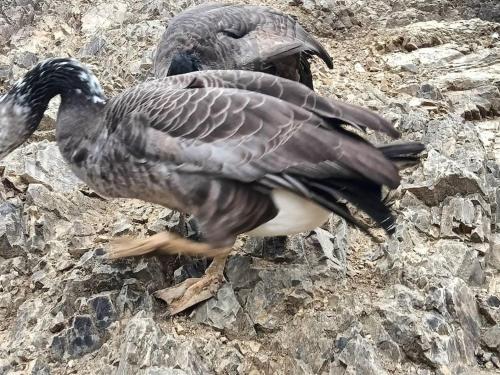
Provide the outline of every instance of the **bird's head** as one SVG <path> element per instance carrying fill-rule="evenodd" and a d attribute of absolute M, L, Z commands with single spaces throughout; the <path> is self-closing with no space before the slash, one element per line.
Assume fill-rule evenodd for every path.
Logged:
<path fill-rule="evenodd" d="M 35 131 L 39 124 L 50 100 L 55 96 L 60 94 L 63 98 L 66 96 L 77 95 L 90 102 L 103 104 L 105 99 L 102 89 L 94 75 L 77 61 L 69 58 L 51 58 L 37 64 L 4 95 L 0 97 L 0 160 L 24 142 Z"/>

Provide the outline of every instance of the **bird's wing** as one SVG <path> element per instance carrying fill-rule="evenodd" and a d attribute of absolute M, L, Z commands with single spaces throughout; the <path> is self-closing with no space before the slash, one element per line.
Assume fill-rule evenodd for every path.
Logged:
<path fill-rule="evenodd" d="M 156 81 L 156 85 L 165 85 L 172 88 L 231 88 L 255 92 L 274 97 L 304 109 L 324 119 L 324 125 L 335 126 L 345 123 L 382 132 L 396 139 L 401 135 L 394 128 L 391 123 L 375 113 L 358 106 L 352 105 L 332 99 L 324 98 L 308 88 L 286 79 L 264 73 L 238 70 L 222 70 L 218 71 L 195 72 L 171 77 Z"/>
<path fill-rule="evenodd" d="M 194 54 L 203 66 L 203 70 L 210 69 L 235 69 L 262 70 L 269 62 L 304 51 L 307 55 L 318 55 L 331 69 L 333 65 L 331 57 L 321 44 L 303 29 L 292 17 L 271 9 L 257 6 L 219 4 L 210 4 L 188 9 L 172 19 L 164 33 L 158 47 L 155 58 L 155 73 L 157 77 L 166 76 L 173 56 L 178 53 Z"/>
<path fill-rule="evenodd" d="M 107 122 L 110 126 L 109 132 L 119 134 L 129 153 L 151 162 L 168 165 L 170 170 L 183 174 L 190 174 L 256 186 L 283 187 L 310 198 L 345 217 L 352 219 L 339 202 L 340 198 L 350 199 L 355 204 L 365 198 L 358 195 L 363 193 L 375 195 L 374 202 L 363 203 L 377 205 L 384 215 L 380 221 L 391 215 L 383 204 L 376 202 L 381 185 L 398 186 L 400 178 L 396 167 L 380 150 L 341 127 L 328 126 L 328 118 L 279 97 L 242 89 L 214 87 L 189 87 L 181 88 L 165 85 L 164 81 L 155 81 L 138 86 L 126 92 L 110 102 Z M 355 107 L 344 107 L 345 116 L 361 120 L 358 125 L 367 127 L 371 125 L 361 122 L 380 118 L 366 110 Z M 143 127 L 139 132 L 135 121 L 121 122 L 124 115 L 141 116 Z M 330 115 L 340 113 L 335 102 L 331 102 Z M 352 185 L 354 193 L 345 195 L 342 190 Z M 337 181 L 325 189 L 323 181 Z M 359 183 L 366 187 L 365 191 L 353 188 Z M 364 112 L 365 116 L 353 115 L 353 111 Z M 252 73 L 258 81 L 261 74 Z M 207 72 L 198 72 L 202 76 Z"/>
<path fill-rule="evenodd" d="M 317 55 L 324 61 L 329 68 L 333 68 L 332 58 L 321 44 L 301 27 L 295 19 L 281 12 L 266 7 L 243 5 L 235 5 L 220 10 L 220 19 L 218 23 L 219 30 L 218 34 L 220 42 L 232 46 L 238 46 L 239 54 L 239 62 L 238 66 L 243 67 L 262 64 L 301 52 L 305 52 L 310 55 Z"/>

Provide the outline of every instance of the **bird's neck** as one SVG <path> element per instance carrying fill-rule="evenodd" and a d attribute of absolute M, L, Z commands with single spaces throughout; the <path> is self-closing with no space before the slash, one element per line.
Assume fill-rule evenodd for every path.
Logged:
<path fill-rule="evenodd" d="M 53 59 L 41 63 L 36 66 L 27 73 L 24 78 L 17 82 L 12 88 L 7 95 L 21 111 L 26 116 L 25 121 L 25 125 L 31 134 L 37 128 L 50 101 L 54 96 L 61 95 L 62 101 L 67 101 L 68 98 L 76 97 L 84 103 L 91 103 L 97 105 L 103 105 L 106 99 L 100 86 L 94 75 L 88 70 L 75 61 L 67 59 Z"/>

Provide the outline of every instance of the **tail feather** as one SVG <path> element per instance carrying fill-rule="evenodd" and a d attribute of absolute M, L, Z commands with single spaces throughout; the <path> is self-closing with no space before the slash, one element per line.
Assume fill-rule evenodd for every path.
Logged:
<path fill-rule="evenodd" d="M 397 165 L 400 170 L 413 165 L 418 164 L 420 157 L 420 153 L 425 150 L 425 146 L 423 144 L 416 142 L 409 142 L 407 143 L 395 143 L 387 145 L 382 146 L 378 146 L 378 148 L 383 154 Z"/>
<path fill-rule="evenodd" d="M 351 214 L 345 204 L 340 202 L 343 200 L 347 201 L 366 213 L 381 227 L 389 234 L 393 234 L 395 230 L 395 219 L 386 201 L 382 195 L 382 186 L 373 182 L 359 175 L 357 176 L 341 177 L 337 176 L 325 179 L 302 179 L 301 182 L 307 189 L 310 197 L 325 208 L 329 209 L 343 218 L 349 223 L 370 234 L 368 226 L 362 223 Z M 381 146 L 377 147 L 387 158 L 394 162 L 399 166 L 416 163 L 419 159 L 419 155 L 426 147 L 420 143 L 401 143 Z"/>

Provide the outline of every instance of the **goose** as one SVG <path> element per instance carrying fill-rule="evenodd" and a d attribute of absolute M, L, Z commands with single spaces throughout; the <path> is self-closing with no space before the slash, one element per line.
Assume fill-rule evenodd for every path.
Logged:
<path fill-rule="evenodd" d="M 0 158 L 4 157 L 24 142 L 36 129 L 51 98 L 60 94 L 61 100 L 56 123 L 56 141 L 63 157 L 77 177 L 103 196 L 139 199 L 195 216 L 205 236 L 204 242 L 195 242 L 168 232 L 161 232 L 147 238 L 117 238 L 106 254 L 110 259 L 147 254 L 154 251 L 214 258 L 205 275 L 156 292 L 156 296 L 167 301 L 170 314 L 176 314 L 212 296 L 223 281 L 224 264 L 238 235 L 263 236 L 279 236 L 309 231 L 323 224 L 332 212 L 365 232 L 370 233 L 369 225 L 350 214 L 347 201 L 366 213 L 389 234 L 394 233 L 395 219 L 381 196 L 382 186 L 394 189 L 400 184 L 399 166 L 417 162 L 424 147 L 421 143 L 408 142 L 374 146 L 353 130 L 367 128 L 397 138 L 399 134 L 392 124 L 370 110 L 322 97 L 301 83 L 260 72 L 221 70 L 195 72 L 149 81 L 128 89 L 115 97 L 107 98 L 94 74 L 77 60 L 66 58 L 51 58 L 36 65 L 0 99 Z"/>
<path fill-rule="evenodd" d="M 323 46 L 302 28 L 295 19 L 274 9 L 263 6 L 207 3 L 188 9 L 174 17 L 169 23 L 161 39 L 154 58 L 154 73 L 157 78 L 204 70 L 248 70 L 265 72 L 300 82 L 313 89 L 313 83 L 309 60 L 314 56 L 320 57 L 331 70 L 333 66 L 332 59 Z"/>

